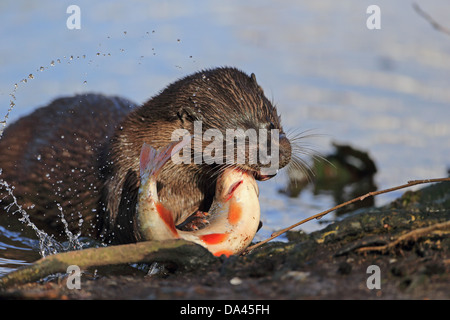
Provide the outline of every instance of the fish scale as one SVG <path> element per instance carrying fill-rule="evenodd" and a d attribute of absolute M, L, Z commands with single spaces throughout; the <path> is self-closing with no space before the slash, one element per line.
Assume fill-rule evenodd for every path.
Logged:
<path fill-rule="evenodd" d="M 181 238 L 196 243 L 205 247 L 216 256 L 224 255 L 228 256 L 241 253 L 252 241 L 258 229 L 260 219 L 259 190 L 253 175 L 236 168 L 226 168 L 217 179 L 215 196 L 208 215 L 211 217 L 207 226 L 199 230 L 185 231 L 176 229 L 172 212 L 165 207 L 158 199 L 156 184 L 156 177 L 165 163 L 169 160 L 171 155 L 182 149 L 191 140 L 173 143 L 156 151 L 152 146 L 144 144 L 141 151 L 140 166 L 140 177 L 141 181 L 137 209 L 139 227 L 144 240 L 164 240 Z"/>

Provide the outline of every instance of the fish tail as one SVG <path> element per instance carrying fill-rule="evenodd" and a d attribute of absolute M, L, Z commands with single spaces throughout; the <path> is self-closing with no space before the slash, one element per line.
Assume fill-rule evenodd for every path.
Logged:
<path fill-rule="evenodd" d="M 151 176 L 157 176 L 161 170 L 163 166 L 167 163 L 171 156 L 179 151 L 186 145 L 190 143 L 190 139 L 183 139 L 181 142 L 177 141 L 173 142 L 166 146 L 157 150 L 151 146 L 146 143 L 144 143 L 141 150 L 140 159 L 140 173 L 141 177 L 147 173 Z"/>

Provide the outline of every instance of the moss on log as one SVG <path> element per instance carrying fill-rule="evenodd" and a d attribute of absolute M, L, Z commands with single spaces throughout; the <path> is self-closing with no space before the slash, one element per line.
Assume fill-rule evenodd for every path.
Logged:
<path fill-rule="evenodd" d="M 72 265 L 76 265 L 82 269 L 111 265 L 134 263 L 169 262 L 174 263 L 179 269 L 189 269 L 203 267 L 218 261 L 208 250 L 194 243 L 182 240 L 170 240 L 166 241 L 150 241 L 114 246 L 87 249 L 56 254 L 41 259 L 29 266 L 23 267 L 1 278 L 0 279 L 0 288 L 4 289 L 12 286 L 26 283 L 36 281 L 48 275 L 67 271 L 68 266 Z"/>

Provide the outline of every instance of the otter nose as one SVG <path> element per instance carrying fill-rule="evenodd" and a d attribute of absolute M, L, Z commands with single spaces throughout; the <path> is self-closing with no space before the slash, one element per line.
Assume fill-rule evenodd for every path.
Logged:
<path fill-rule="evenodd" d="M 280 133 L 279 138 L 279 169 L 280 169 L 286 166 L 291 160 L 291 155 L 292 151 L 291 144 L 289 140 L 284 133 Z"/>
<path fill-rule="evenodd" d="M 278 170 L 286 166 L 291 160 L 291 154 L 292 150 L 290 141 L 289 140 L 284 133 L 277 133 L 277 137 L 271 136 L 267 142 L 267 149 L 262 148 L 265 146 L 260 146 L 260 156 L 261 164 L 258 180 L 265 180 L 269 179 L 277 174 Z"/>

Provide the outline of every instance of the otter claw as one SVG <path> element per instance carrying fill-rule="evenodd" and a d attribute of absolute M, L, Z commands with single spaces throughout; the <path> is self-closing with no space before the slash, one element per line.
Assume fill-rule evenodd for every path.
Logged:
<path fill-rule="evenodd" d="M 203 228 L 210 223 L 207 218 L 211 215 L 207 212 L 199 211 L 197 211 L 188 218 L 179 226 L 178 225 L 178 229 L 185 231 L 196 231 L 202 228 Z"/>
<path fill-rule="evenodd" d="M 208 217 L 210 216 L 209 212 L 204 212 L 199 210 L 190 217 L 194 217 L 203 218 Z M 205 221 L 207 221 L 206 218 Z"/>

